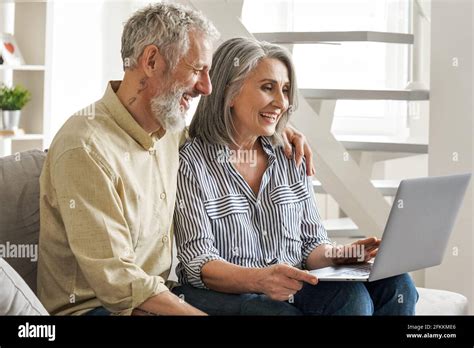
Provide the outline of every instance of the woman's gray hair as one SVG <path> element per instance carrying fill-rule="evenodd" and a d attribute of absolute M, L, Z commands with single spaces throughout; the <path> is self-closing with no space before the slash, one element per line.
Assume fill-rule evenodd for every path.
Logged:
<path fill-rule="evenodd" d="M 122 43 L 121 52 L 124 69 L 134 69 L 137 65 L 138 60 L 146 46 L 153 44 L 158 47 L 168 66 L 168 71 L 173 70 L 182 56 L 186 54 L 189 48 L 189 31 L 196 30 L 201 32 L 210 40 L 214 40 L 219 37 L 219 33 L 212 23 L 201 13 L 192 9 L 179 4 L 163 3 L 158 3 L 148 6 L 136 12 L 129 18 L 124 27 L 122 35 Z"/>
<path fill-rule="evenodd" d="M 283 144 L 281 135 L 288 121 L 290 114 L 297 108 L 297 86 L 294 66 L 292 62 L 291 54 L 284 47 L 243 37 L 231 39 L 221 44 L 214 54 L 210 76 L 214 91 L 208 96 L 202 96 L 191 123 L 189 131 L 191 137 L 198 137 L 209 143 L 227 145 L 235 143 L 233 133 L 235 129 L 233 121 L 231 106 L 232 101 L 240 92 L 245 80 L 263 58 L 272 58 L 280 61 L 287 67 L 290 85 L 288 95 L 290 107 L 282 116 L 277 124 L 275 134 L 270 138 L 274 145 Z"/>

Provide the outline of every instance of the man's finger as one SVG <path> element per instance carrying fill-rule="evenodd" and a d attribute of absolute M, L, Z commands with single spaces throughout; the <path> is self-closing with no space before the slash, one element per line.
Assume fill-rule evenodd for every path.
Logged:
<path fill-rule="evenodd" d="M 306 169 L 306 173 L 308 176 L 312 176 L 315 174 L 315 170 L 313 160 L 312 152 L 310 146 L 306 143 L 305 142 L 304 149 L 304 155 L 306 159 L 306 165 L 307 165 Z"/>
<path fill-rule="evenodd" d="M 300 134 L 295 132 L 295 133 L 291 139 L 292 143 L 295 148 L 295 157 L 296 165 L 299 169 L 300 164 L 301 165 L 304 154 L 304 146 L 305 142 L 304 141 L 304 137 Z"/>
<path fill-rule="evenodd" d="M 283 147 L 285 155 L 288 159 L 291 159 L 292 157 L 292 148 L 286 132 L 288 131 L 288 127 L 282 134 L 283 143 Z"/>

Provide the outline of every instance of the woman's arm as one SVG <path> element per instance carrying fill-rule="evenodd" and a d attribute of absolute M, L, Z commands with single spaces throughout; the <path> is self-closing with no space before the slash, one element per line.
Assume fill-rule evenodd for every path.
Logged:
<path fill-rule="evenodd" d="M 228 293 L 262 293 L 275 300 L 282 301 L 287 300 L 303 287 L 303 281 L 313 285 L 317 284 L 317 277 L 306 272 L 285 264 L 280 264 L 274 265 L 264 268 L 247 268 L 236 265 L 220 260 L 214 260 L 207 263 L 202 267 L 201 272 L 202 280 L 208 288 L 216 291 Z"/>
<path fill-rule="evenodd" d="M 303 160 L 303 164 L 299 171 L 299 176 L 305 183 L 306 189 L 310 197 L 310 198 L 302 202 L 302 217 L 300 230 L 302 243 L 302 267 L 309 270 L 325 267 L 332 265 L 332 260 L 326 257 L 326 253 L 328 250 L 332 250 L 333 246 L 322 223 L 317 207 L 312 185 L 312 179 L 305 176 L 306 164 Z"/>
<path fill-rule="evenodd" d="M 248 268 L 232 264 L 226 261 L 220 260 L 213 260 L 204 265 L 201 270 L 201 277 L 204 284 L 210 289 L 221 292 L 238 294 L 243 293 L 254 293 L 261 292 L 258 279 L 261 277 L 261 270 L 256 268 Z"/>
<path fill-rule="evenodd" d="M 322 244 L 313 249 L 313 250 L 308 257 L 306 261 L 306 269 L 311 270 L 330 266 L 334 266 L 333 260 L 330 256 L 329 258 L 327 254 L 332 255 L 333 245 L 326 244 Z"/>

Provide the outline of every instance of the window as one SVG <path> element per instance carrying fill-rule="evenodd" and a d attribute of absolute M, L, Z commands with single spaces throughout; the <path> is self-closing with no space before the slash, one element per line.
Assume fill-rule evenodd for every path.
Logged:
<path fill-rule="evenodd" d="M 300 31 L 375 31 L 409 33 L 410 4 L 408 0 L 302 0 L 272 1 L 244 1 L 242 21 L 251 32 Z M 335 89 L 404 89 L 409 80 L 409 69 L 410 45 L 366 42 L 329 43 L 293 46 L 293 54 L 300 88 Z M 338 134 L 404 136 L 406 132 L 407 110 L 407 103 L 403 101 L 367 101 L 339 100 L 336 105 L 335 115 L 332 128 L 333 133 Z"/>

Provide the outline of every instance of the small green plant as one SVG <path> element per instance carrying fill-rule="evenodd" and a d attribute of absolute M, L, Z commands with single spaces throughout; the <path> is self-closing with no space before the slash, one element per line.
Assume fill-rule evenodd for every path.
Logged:
<path fill-rule="evenodd" d="M 0 109 L 5 110 L 20 110 L 29 102 L 31 98 L 31 94 L 27 89 L 23 87 L 18 85 L 19 86 L 12 87 L 2 86 L 0 89 Z"/>

